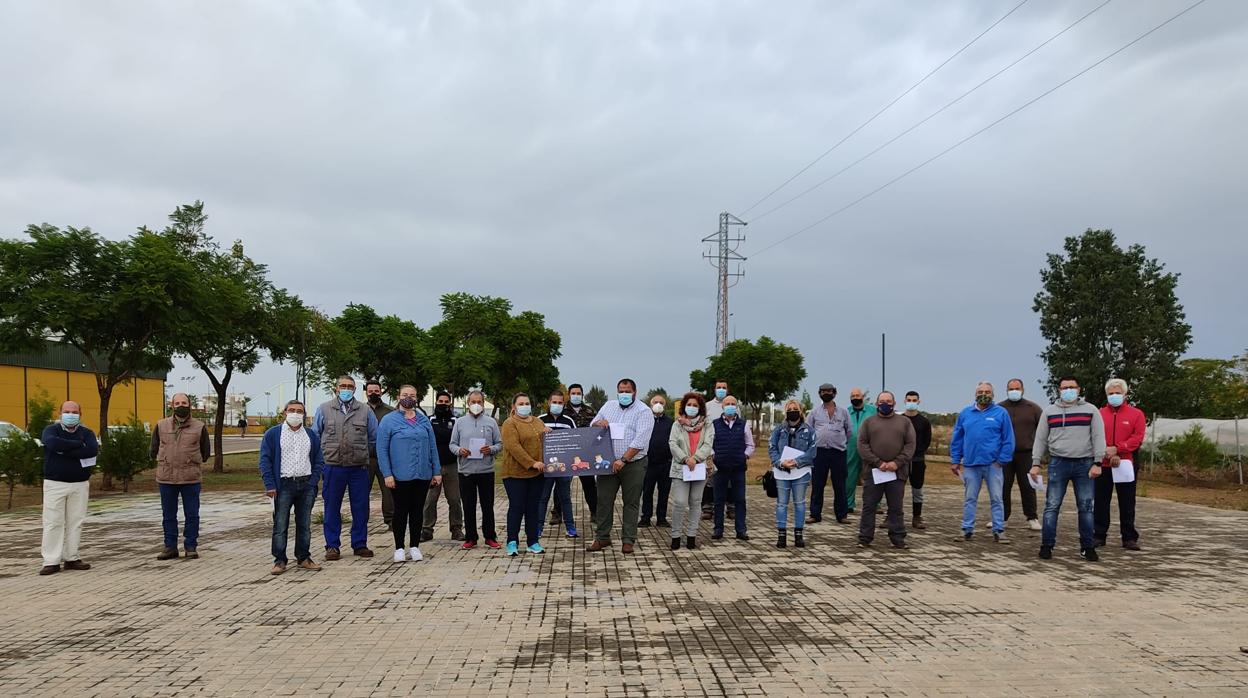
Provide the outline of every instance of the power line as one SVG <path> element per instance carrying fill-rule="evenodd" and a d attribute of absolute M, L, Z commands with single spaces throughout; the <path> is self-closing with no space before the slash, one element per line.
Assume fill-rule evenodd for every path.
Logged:
<path fill-rule="evenodd" d="M 967 142 L 989 130 L 1082 76 L 1206 2 L 1206 0 L 1199 0 L 1073 75 L 1001 117 L 913 167 L 829 214 L 752 253 L 754 257 L 783 243 L 837 216 L 894 184 L 959 147 Z"/>
<path fill-rule="evenodd" d="M 851 163 L 794 196 L 751 219 L 751 222 L 755 222 L 785 207 L 828 183 L 920 127 L 1023 61 L 1075 27 L 1109 4 L 1113 0 L 1105 0 L 1102 3 L 1064 28 L 982 81 L 919 121 L 899 133 Z"/>
<path fill-rule="evenodd" d="M 766 195 L 741 212 L 743 216 L 771 197 L 808 170 L 872 122 L 890 108 L 922 84 L 929 78 L 962 53 L 1029 1 L 1024 0 L 1015 6 L 908 88 L 865 121 L 854 129 L 835 144 L 802 168 Z"/>

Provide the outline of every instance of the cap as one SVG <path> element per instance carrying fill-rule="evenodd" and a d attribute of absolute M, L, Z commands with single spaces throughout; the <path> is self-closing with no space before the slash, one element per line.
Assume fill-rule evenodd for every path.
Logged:
<path fill-rule="evenodd" d="M 836 392 L 835 386 L 830 383 L 822 383 L 818 388 L 819 391 L 829 391 Z"/>

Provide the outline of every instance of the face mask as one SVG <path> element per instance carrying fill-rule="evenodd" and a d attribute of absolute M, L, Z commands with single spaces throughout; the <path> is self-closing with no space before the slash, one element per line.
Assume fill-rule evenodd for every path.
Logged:
<path fill-rule="evenodd" d="M 549 406 L 549 410 L 550 414 L 555 415 L 560 415 L 563 410 L 563 405 L 560 403 L 554 403 Z"/>
<path fill-rule="evenodd" d="M 516 409 L 518 415 L 522 417 L 527 417 L 531 415 L 532 408 L 530 404 L 518 405 Z"/>
<path fill-rule="evenodd" d="M 70 428 L 77 427 L 80 423 L 81 418 L 79 414 L 69 413 L 62 413 L 60 417 L 60 421 L 62 425 Z"/>
<path fill-rule="evenodd" d="M 790 410 L 785 413 L 787 421 L 792 422 L 797 422 L 800 418 L 800 412 L 795 410 Z"/>
<path fill-rule="evenodd" d="M 380 395 L 370 394 L 367 399 L 371 405 L 377 405 L 381 403 L 381 399 Z"/>
<path fill-rule="evenodd" d="M 736 417 L 738 409 L 736 405 L 725 405 L 723 408 L 723 412 L 724 416 L 731 417 Z"/>
<path fill-rule="evenodd" d="M 305 417 L 300 413 L 286 413 L 285 420 L 286 424 L 292 428 L 303 426 Z"/>
<path fill-rule="evenodd" d="M 406 410 L 412 409 L 416 406 L 417 402 L 415 398 L 411 397 L 404 397 L 399 400 L 399 406 Z"/>
<path fill-rule="evenodd" d="M 878 413 L 882 415 L 887 416 L 892 414 L 894 410 L 894 405 L 889 403 L 881 403 L 877 405 L 877 409 Z"/>
<path fill-rule="evenodd" d="M 654 414 L 658 415 L 662 415 L 665 410 L 665 404 L 661 402 L 656 402 L 651 405 L 651 408 Z"/>
<path fill-rule="evenodd" d="M 435 413 L 439 416 L 450 416 L 452 413 L 452 409 L 450 405 L 435 405 Z"/>
<path fill-rule="evenodd" d="M 473 403 L 469 405 L 469 410 L 471 414 L 476 415 L 480 415 L 483 411 L 483 405 L 479 403 Z"/>
<path fill-rule="evenodd" d="M 339 397 L 342 402 L 348 402 L 352 400 L 354 396 L 354 390 L 349 390 L 343 389 L 338 392 Z"/>
<path fill-rule="evenodd" d="M 1012 402 L 1017 402 L 1022 399 L 1023 393 L 1021 390 L 1008 390 L 1007 395 L 1008 399 Z"/>
<path fill-rule="evenodd" d="M 684 406 L 684 411 L 687 417 L 697 417 L 700 411 L 698 406 L 693 404 Z"/>
<path fill-rule="evenodd" d="M 905 410 L 908 412 L 913 412 L 918 411 L 920 403 L 907 401 L 905 404 Z"/>
<path fill-rule="evenodd" d="M 633 393 L 618 393 L 617 398 L 620 405 L 624 407 L 627 407 L 631 405 L 633 401 Z"/>
<path fill-rule="evenodd" d="M 1078 389 L 1072 388 L 1061 389 L 1060 394 L 1061 400 L 1068 403 L 1074 403 L 1078 398 Z"/>
<path fill-rule="evenodd" d="M 173 408 L 173 412 L 176 417 L 180 419 L 185 419 L 190 416 L 191 410 L 189 406 L 181 406 Z"/>
<path fill-rule="evenodd" d="M 975 399 L 977 405 L 984 406 L 991 405 L 993 398 L 991 395 L 977 395 Z"/>
<path fill-rule="evenodd" d="M 575 394 L 570 396 L 570 401 L 572 405 L 577 406 L 581 405 L 583 401 L 583 397 L 579 394 Z"/>
<path fill-rule="evenodd" d="M 828 403 L 833 400 L 835 396 L 830 393 L 820 393 L 819 396 L 823 403 Z"/>
<path fill-rule="evenodd" d="M 727 395 L 727 390 L 722 388 L 717 388 L 714 392 L 717 400 L 723 400 Z"/>
<path fill-rule="evenodd" d="M 1111 406 L 1116 408 L 1121 406 L 1124 402 L 1125 396 L 1121 394 L 1112 394 L 1107 397 L 1108 402 Z"/>
<path fill-rule="evenodd" d="M 855 408 L 862 408 L 864 400 L 858 397 L 857 399 L 851 399 L 851 405 Z"/>

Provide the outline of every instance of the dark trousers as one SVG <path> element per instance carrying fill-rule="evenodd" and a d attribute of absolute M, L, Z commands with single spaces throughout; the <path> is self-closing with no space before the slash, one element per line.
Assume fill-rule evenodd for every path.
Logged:
<path fill-rule="evenodd" d="M 1106 538 L 1110 525 L 1112 496 L 1117 490 L 1120 522 L 1119 526 L 1123 543 L 1139 540 L 1139 534 L 1135 527 L 1136 489 L 1136 480 L 1129 483 L 1114 483 L 1112 479 L 1112 468 L 1105 467 L 1100 476 L 1094 480 L 1094 538 L 1102 540 Z"/>
<path fill-rule="evenodd" d="M 159 487 L 162 509 L 162 519 L 165 548 L 176 549 L 178 533 L 178 501 L 180 496 L 185 517 L 184 536 L 184 546 L 186 550 L 196 550 L 200 523 L 199 519 L 201 483 L 179 484 L 166 484 L 160 483 Z"/>
<path fill-rule="evenodd" d="M 1003 497 L 1004 517 L 1008 522 L 1011 512 L 1011 490 L 1017 482 L 1024 514 L 1027 520 L 1037 519 L 1037 503 L 1036 492 L 1030 483 L 1028 476 L 1031 465 L 1031 450 L 1015 451 L 1012 460 L 1008 463 L 1003 464 L 1004 478 Z"/>
<path fill-rule="evenodd" d="M 912 509 L 913 516 L 917 517 L 922 515 L 922 508 L 924 500 L 923 488 L 925 481 L 926 465 L 925 460 L 912 460 L 910 467 L 909 482 L 911 487 Z"/>
<path fill-rule="evenodd" d="M 730 500 L 735 506 L 735 530 L 738 535 L 746 534 L 746 473 L 745 468 L 728 470 L 720 469 L 716 470 L 713 476 L 714 502 L 714 532 L 722 534 L 724 528 L 725 504 Z"/>
<path fill-rule="evenodd" d="M 476 474 L 460 474 L 460 492 L 463 505 L 465 532 L 465 541 L 478 542 L 478 533 L 476 512 L 478 501 L 480 502 L 482 524 L 481 529 L 486 540 L 496 540 L 497 536 L 495 530 L 494 511 L 495 476 L 493 472 Z"/>
<path fill-rule="evenodd" d="M 392 528 L 396 549 L 419 546 L 423 517 L 423 509 L 431 480 L 416 480 L 396 481 L 392 493 L 394 508 Z M 410 546 L 404 546 L 405 534 L 410 531 Z"/>
<path fill-rule="evenodd" d="M 574 507 L 571 502 L 571 478 L 543 478 L 543 484 L 541 497 L 539 505 L 539 513 L 547 511 L 549 503 L 553 495 L 555 502 L 554 510 L 560 514 L 566 529 L 575 529 Z M 539 518 L 539 537 L 544 529 L 544 521 Z"/>
<path fill-rule="evenodd" d="M 502 479 L 508 498 L 507 523 L 507 542 L 518 542 L 520 528 L 523 521 L 528 546 L 539 543 L 539 528 L 541 516 L 541 494 L 545 478 L 540 475 L 536 477 L 522 478 L 511 477 Z"/>
<path fill-rule="evenodd" d="M 592 519 L 596 516 L 597 508 L 597 485 L 595 476 L 584 476 L 573 478 L 579 482 L 581 487 L 584 500 L 591 514 L 591 528 L 592 526 Z M 561 501 L 556 497 L 553 505 L 552 510 L 557 517 L 561 516 L 566 517 L 572 515 L 563 513 Z"/>
<path fill-rule="evenodd" d="M 812 473 L 812 488 L 810 500 L 810 517 L 816 520 L 821 520 L 826 486 L 830 477 L 834 490 L 834 514 L 838 521 L 845 519 L 848 515 L 846 488 L 847 468 L 845 451 L 831 448 L 818 448 L 814 459 Z"/>
<path fill-rule="evenodd" d="M 859 542 L 870 543 L 873 539 L 876 527 L 875 514 L 882 498 L 887 500 L 887 522 L 889 539 L 895 544 L 904 543 L 906 532 L 903 515 L 904 493 L 906 481 L 900 478 L 877 486 L 869 476 L 863 487 L 863 497 L 859 533 Z"/>
<path fill-rule="evenodd" d="M 392 523 L 394 511 L 394 507 L 391 490 L 384 483 L 384 477 L 381 473 L 379 467 L 378 462 L 376 458 L 370 458 L 370 471 L 371 481 L 375 483 L 380 492 L 382 500 L 382 510 L 384 522 L 388 525 Z"/>
<path fill-rule="evenodd" d="M 311 513 L 317 494 L 317 483 L 312 481 L 309 475 L 303 477 L 281 478 L 274 498 L 273 527 L 271 550 L 275 563 L 287 564 L 287 553 L 288 533 L 291 510 L 293 507 L 295 516 L 295 555 L 298 562 L 310 559 Z"/>
<path fill-rule="evenodd" d="M 657 514 L 657 520 L 662 521 L 667 521 L 668 503 L 671 487 L 671 460 L 648 463 L 643 485 L 643 497 L 641 505 L 641 520 L 649 520 L 653 514 Z M 654 497 L 657 487 L 658 497 L 657 506 Z"/>
<path fill-rule="evenodd" d="M 713 511 L 714 503 L 714 492 L 713 479 L 709 486 L 706 486 L 703 491 L 701 508 L 705 512 L 709 512 Z"/>
<path fill-rule="evenodd" d="M 354 549 L 367 547 L 367 528 L 369 513 L 370 474 L 366 466 L 353 466 L 347 467 L 327 464 L 325 468 L 323 531 L 327 549 L 339 549 L 342 524 L 341 509 L 344 494 L 349 494 L 352 521 L 350 530 L 351 546 Z"/>

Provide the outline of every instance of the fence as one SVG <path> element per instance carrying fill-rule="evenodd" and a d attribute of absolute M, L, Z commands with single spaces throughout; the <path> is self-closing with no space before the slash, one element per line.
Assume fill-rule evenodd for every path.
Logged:
<path fill-rule="evenodd" d="M 1244 484 L 1243 457 L 1243 441 L 1248 441 L 1248 419 L 1217 420 L 1211 419 L 1177 419 L 1154 416 L 1147 428 L 1146 441 L 1150 455 L 1149 467 L 1154 466 L 1152 461 L 1156 456 L 1158 443 L 1167 439 L 1180 437 L 1194 426 L 1199 427 L 1202 433 L 1217 445 L 1219 450 L 1229 459 L 1233 458 L 1238 470 L 1239 484 Z"/>

